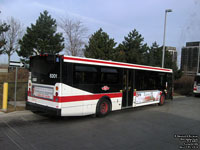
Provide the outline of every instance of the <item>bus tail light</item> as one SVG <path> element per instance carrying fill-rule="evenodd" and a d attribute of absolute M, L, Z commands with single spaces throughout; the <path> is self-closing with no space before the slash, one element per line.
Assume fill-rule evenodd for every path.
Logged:
<path fill-rule="evenodd" d="M 197 87 L 195 85 L 193 89 L 195 92 L 197 89 Z"/>
<path fill-rule="evenodd" d="M 58 92 L 56 92 L 55 94 L 56 98 L 58 96 Z"/>

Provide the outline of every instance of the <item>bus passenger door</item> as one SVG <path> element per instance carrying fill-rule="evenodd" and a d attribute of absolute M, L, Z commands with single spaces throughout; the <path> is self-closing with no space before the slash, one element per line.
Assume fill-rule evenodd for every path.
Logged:
<path fill-rule="evenodd" d="M 133 70 L 131 70 L 125 69 L 123 75 L 123 88 L 122 92 L 123 90 L 122 95 L 123 93 L 122 98 L 122 107 L 127 107 L 132 106 L 133 102 Z"/>

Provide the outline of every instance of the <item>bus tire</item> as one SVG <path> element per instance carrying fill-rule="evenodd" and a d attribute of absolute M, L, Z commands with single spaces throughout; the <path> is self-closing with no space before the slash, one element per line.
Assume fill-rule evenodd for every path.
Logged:
<path fill-rule="evenodd" d="M 105 98 L 102 99 L 101 98 L 97 105 L 96 112 L 96 116 L 99 117 L 104 117 L 109 114 L 109 113 L 111 110 L 111 105 L 109 100 Z"/>
<path fill-rule="evenodd" d="M 162 106 L 165 102 L 165 94 L 162 94 L 160 98 L 160 100 L 159 105 Z"/>

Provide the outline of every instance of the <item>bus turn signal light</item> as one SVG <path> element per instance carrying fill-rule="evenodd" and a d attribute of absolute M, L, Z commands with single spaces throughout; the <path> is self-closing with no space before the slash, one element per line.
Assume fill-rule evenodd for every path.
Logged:
<path fill-rule="evenodd" d="M 57 92 L 59 88 L 57 87 L 59 86 L 56 86 L 56 90 Z"/>

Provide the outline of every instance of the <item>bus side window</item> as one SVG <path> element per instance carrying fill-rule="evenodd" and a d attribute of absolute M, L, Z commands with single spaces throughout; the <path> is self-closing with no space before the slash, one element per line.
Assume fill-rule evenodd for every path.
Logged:
<path fill-rule="evenodd" d="M 136 84 L 136 89 L 139 90 L 147 90 L 146 87 L 147 87 L 146 82 L 148 81 L 145 81 L 145 71 L 136 70 L 136 75 L 135 73 L 136 77 L 137 80 L 135 80 Z"/>
<path fill-rule="evenodd" d="M 136 89 L 139 90 L 159 90 L 162 86 L 162 82 L 161 84 L 162 80 L 163 80 L 161 75 L 159 75 L 159 72 L 148 71 L 140 70 L 136 70 L 136 79 L 138 80 L 135 80 L 136 84 Z"/>
<path fill-rule="evenodd" d="M 72 83 L 79 84 L 96 84 L 97 82 L 97 68 L 93 66 L 81 65 L 75 65 L 74 74 L 74 82 Z"/>
<path fill-rule="evenodd" d="M 119 77 L 119 73 L 118 69 L 114 68 L 112 68 L 102 67 L 101 70 L 101 76 L 100 81 L 101 83 L 114 84 L 120 84 Z"/>

